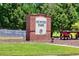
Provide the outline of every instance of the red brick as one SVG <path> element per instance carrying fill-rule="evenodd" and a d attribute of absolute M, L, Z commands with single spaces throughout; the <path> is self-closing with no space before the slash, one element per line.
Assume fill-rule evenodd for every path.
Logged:
<path fill-rule="evenodd" d="M 50 17 L 43 14 L 38 14 L 36 15 L 29 15 L 26 19 L 26 32 L 27 30 L 26 40 L 33 41 L 43 42 L 47 42 L 51 40 L 51 18 Z M 46 28 L 47 26 L 46 30 L 47 28 L 46 33 L 45 35 L 36 35 L 35 32 L 35 18 L 38 16 L 42 16 L 47 18 L 47 25 Z"/>

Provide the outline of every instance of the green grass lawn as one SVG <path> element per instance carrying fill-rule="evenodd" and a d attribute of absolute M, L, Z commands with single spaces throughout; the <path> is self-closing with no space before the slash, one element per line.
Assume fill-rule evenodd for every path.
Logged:
<path fill-rule="evenodd" d="M 5 56 L 3 55 L 10 56 L 26 56 L 31 55 L 29 56 L 34 56 L 39 55 L 37 56 L 42 55 L 79 55 L 79 48 L 68 47 L 62 46 L 51 45 L 47 44 L 39 43 L 17 43 L 15 44 L 0 44 L 0 55 L 1 55 Z"/>

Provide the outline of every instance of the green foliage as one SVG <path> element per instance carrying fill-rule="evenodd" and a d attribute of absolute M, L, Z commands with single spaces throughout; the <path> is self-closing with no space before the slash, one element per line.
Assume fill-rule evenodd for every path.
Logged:
<path fill-rule="evenodd" d="M 40 3 L 36 4 L 35 3 L 29 4 L 16 4 L 18 3 L 14 4 L 16 3 L 12 4 L 8 3 L 6 4 L 2 4 L 1 2 L 0 7 L 0 28 L 15 29 L 25 29 L 26 25 L 25 27 L 25 19 L 26 21 L 25 17 L 29 14 L 38 14 L 39 13 L 46 14 L 50 16 L 51 16 L 52 21 L 51 25 L 52 23 L 52 30 L 55 31 L 53 30 L 57 31 L 56 30 L 58 31 L 62 29 L 70 29 L 68 30 L 72 29 L 72 26 L 75 30 L 76 27 L 72 25 L 74 24 L 78 21 L 79 17 L 79 4 L 74 4 L 70 3 L 69 5 L 69 3 L 61 4 L 62 3 L 54 4 L 49 3 L 51 4 L 45 4 L 41 3 L 40 5 Z"/>
<path fill-rule="evenodd" d="M 20 29 L 24 26 L 22 26 L 23 22 L 24 18 L 23 20 L 24 14 L 24 13 L 21 9 L 20 5 L 18 4 L 3 4 L 1 5 L 2 9 L 1 7 L 0 11 L 1 9 L 0 14 L 0 20 L 1 28 L 15 29 Z"/>
<path fill-rule="evenodd" d="M 75 22 L 77 23 L 72 24 L 72 29 L 77 30 L 79 30 L 79 21 Z"/>
<path fill-rule="evenodd" d="M 44 4 L 46 8 L 47 8 L 47 11 L 46 13 L 50 15 L 52 18 L 52 22 L 54 30 L 60 30 L 61 28 L 64 29 L 71 29 L 71 25 L 75 22 L 76 22 L 77 19 L 79 19 L 77 10 L 75 9 L 78 7 L 74 6 L 75 4 Z M 45 8 L 44 7 L 44 9 L 45 9 Z M 47 5 L 47 7 L 46 6 Z"/>

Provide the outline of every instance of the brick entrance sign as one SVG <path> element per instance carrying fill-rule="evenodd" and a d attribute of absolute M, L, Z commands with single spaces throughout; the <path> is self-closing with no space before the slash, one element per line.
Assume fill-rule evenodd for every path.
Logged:
<path fill-rule="evenodd" d="M 51 18 L 48 16 L 44 14 L 35 14 L 33 15 L 29 15 L 26 19 L 26 40 L 28 41 L 32 41 L 45 42 L 51 41 Z"/>

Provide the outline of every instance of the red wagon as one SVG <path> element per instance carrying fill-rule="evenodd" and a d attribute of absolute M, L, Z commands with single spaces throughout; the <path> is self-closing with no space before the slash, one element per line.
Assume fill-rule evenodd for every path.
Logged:
<path fill-rule="evenodd" d="M 69 37 L 70 33 L 70 31 L 61 31 L 60 34 L 60 39 L 66 40 L 64 39 L 70 39 L 70 35 Z"/>
<path fill-rule="evenodd" d="M 69 39 L 79 39 L 79 31 L 61 31 L 60 34 L 60 39 L 64 39 L 62 40 Z"/>

